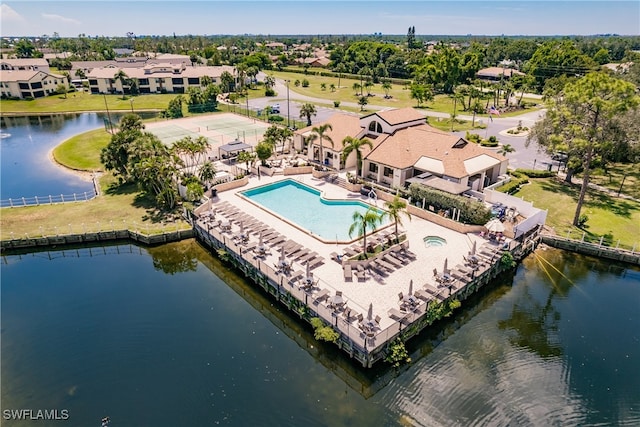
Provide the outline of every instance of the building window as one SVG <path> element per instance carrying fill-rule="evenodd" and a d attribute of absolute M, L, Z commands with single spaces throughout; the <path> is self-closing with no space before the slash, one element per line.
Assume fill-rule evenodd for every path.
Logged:
<path fill-rule="evenodd" d="M 378 172 L 378 165 L 374 163 L 370 163 L 369 166 L 369 172 L 376 173 Z"/>
<path fill-rule="evenodd" d="M 381 133 L 382 133 L 382 126 L 376 121 L 372 121 L 369 125 L 369 126 L 368 130 L 372 132 Z"/>
<path fill-rule="evenodd" d="M 183 83 L 183 79 L 181 78 L 172 78 L 172 84 L 175 85 L 182 85 Z"/>
<path fill-rule="evenodd" d="M 386 177 L 393 177 L 393 169 L 392 169 L 388 167 L 384 167 L 383 174 Z"/>
<path fill-rule="evenodd" d="M 188 84 L 191 85 L 199 85 L 200 81 L 200 79 L 198 78 L 188 78 Z"/>

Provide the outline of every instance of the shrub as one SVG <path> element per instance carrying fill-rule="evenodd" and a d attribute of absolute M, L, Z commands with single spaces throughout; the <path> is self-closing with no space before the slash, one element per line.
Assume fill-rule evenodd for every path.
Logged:
<path fill-rule="evenodd" d="M 269 119 L 270 122 L 283 122 L 285 118 L 279 115 L 271 115 Z"/>
<path fill-rule="evenodd" d="M 338 108 L 340 105 L 340 101 L 334 101 L 333 104 L 335 108 Z"/>
<path fill-rule="evenodd" d="M 276 93 L 274 89 L 272 88 L 266 88 L 265 91 L 265 96 L 271 97 L 276 96 Z"/>
<path fill-rule="evenodd" d="M 305 88 L 309 86 L 309 81 L 307 79 L 303 79 L 301 83 L 302 87 L 306 87 Z"/>
<path fill-rule="evenodd" d="M 519 190 L 521 186 L 529 182 L 528 178 L 524 177 L 522 178 L 517 178 L 513 179 L 509 182 L 497 188 L 497 192 L 498 191 L 508 194 L 514 194 Z"/>
<path fill-rule="evenodd" d="M 411 359 L 409 356 L 405 346 L 403 342 L 398 338 L 392 342 L 389 347 L 389 352 L 384 360 L 389 363 L 396 368 L 400 366 L 402 362 L 410 363 Z"/>
<path fill-rule="evenodd" d="M 309 321 L 314 329 L 314 338 L 319 341 L 321 340 L 335 343 L 339 337 L 339 334 L 330 326 L 325 326 L 324 322 L 318 317 L 314 317 Z"/>
<path fill-rule="evenodd" d="M 521 169 L 517 169 L 516 172 L 518 172 L 521 174 L 531 178 L 545 178 L 552 177 L 556 175 L 554 172 L 546 170 Z"/>
<path fill-rule="evenodd" d="M 584 228 L 589 219 L 588 215 L 584 214 L 581 214 L 578 219 L 578 227 L 583 228 Z"/>
<path fill-rule="evenodd" d="M 478 143 L 481 141 L 481 138 L 479 134 L 471 133 L 469 133 L 468 130 L 465 136 L 465 139 L 471 142 Z"/>
<path fill-rule="evenodd" d="M 436 211 L 441 210 L 446 210 L 454 208 L 460 210 L 460 220 L 465 223 L 480 225 L 484 224 L 491 218 L 491 211 L 485 206 L 483 202 L 473 200 L 467 197 L 459 196 L 428 188 L 418 184 L 411 184 L 409 190 L 412 200 L 417 201 L 417 205 L 421 206 L 423 198 L 425 201 L 425 205 L 430 205 L 434 207 Z"/>
<path fill-rule="evenodd" d="M 500 264 L 505 267 L 508 268 L 512 268 L 516 266 L 516 263 L 511 253 L 510 252 L 506 252 L 504 253 L 503 253 L 500 259 Z"/>

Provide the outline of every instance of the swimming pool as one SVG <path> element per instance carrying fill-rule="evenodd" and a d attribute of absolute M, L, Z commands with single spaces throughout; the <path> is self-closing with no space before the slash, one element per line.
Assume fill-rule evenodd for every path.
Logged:
<path fill-rule="evenodd" d="M 330 200 L 323 198 L 320 191 L 292 179 L 286 179 L 281 181 L 241 192 L 240 194 L 248 199 L 296 226 L 307 231 L 323 240 L 333 242 L 337 241 L 342 242 L 352 241 L 358 237 L 355 232 L 351 238 L 348 233 L 349 228 L 353 222 L 352 216 L 355 210 L 364 214 L 371 205 L 355 200 Z M 385 218 L 382 225 L 389 225 L 389 220 Z M 382 213 L 382 210 L 375 208 L 378 213 Z"/>

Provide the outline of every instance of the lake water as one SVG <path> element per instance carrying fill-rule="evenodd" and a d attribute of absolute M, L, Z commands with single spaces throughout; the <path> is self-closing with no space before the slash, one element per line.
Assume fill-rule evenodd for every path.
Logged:
<path fill-rule="evenodd" d="M 6 256 L 2 257 L 2 343 L 2 409 L 67 409 L 71 418 L 50 425 L 96 426 L 104 415 L 111 416 L 113 427 L 224 425 L 243 426 L 383 426 L 408 425 L 433 426 L 531 426 L 640 425 L 640 273 L 638 269 L 554 250 L 540 250 L 523 261 L 513 275 L 502 277 L 480 295 L 472 297 L 457 314 L 408 344 L 414 363 L 399 373 L 381 366 L 369 371 L 360 368 L 332 345 L 317 343 L 307 327 L 286 313 L 277 303 L 229 270 L 192 240 L 151 248 L 121 245 Z M 21 423 L 3 420 L 3 425 L 49 425 L 44 422 Z"/>
<path fill-rule="evenodd" d="M 88 192 L 93 190 L 93 184 L 57 166 L 49 159 L 48 154 L 53 148 L 74 135 L 104 126 L 105 113 L 81 113 L 44 116 L 18 117 L 0 117 L 0 182 L 0 199 L 17 199 L 37 196 L 41 198 L 45 196 Z M 122 114 L 111 114 L 112 120 L 117 122 Z M 145 117 L 153 116 L 153 113 L 146 113 Z"/>
<path fill-rule="evenodd" d="M 53 164 L 48 157 L 49 151 L 65 140 L 79 133 L 103 126 L 103 117 L 93 112 L 75 115 L 59 115 L 32 117 L 1 117 L 0 128 L 4 136 L 1 140 L 0 191 L 1 199 L 80 193 L 93 190 L 93 184 Z"/>

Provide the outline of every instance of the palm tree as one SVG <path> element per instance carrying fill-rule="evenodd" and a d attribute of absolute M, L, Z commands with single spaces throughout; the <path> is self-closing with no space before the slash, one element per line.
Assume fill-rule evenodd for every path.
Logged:
<path fill-rule="evenodd" d="M 238 155 L 237 157 L 237 161 L 241 163 L 246 163 L 247 169 L 247 174 L 251 174 L 250 168 L 251 164 L 255 161 L 256 157 L 255 153 L 245 151 L 241 151 Z"/>
<path fill-rule="evenodd" d="M 324 91 L 326 90 L 326 83 L 321 83 L 320 86 L 321 90 Z"/>
<path fill-rule="evenodd" d="M 382 214 L 382 218 L 388 217 L 395 222 L 395 228 L 396 242 L 399 242 L 398 225 L 402 225 L 401 216 L 403 214 L 407 216 L 411 221 L 411 215 L 406 209 L 407 206 L 405 201 L 401 199 L 397 194 L 392 201 L 387 201 L 384 205 L 387 211 Z"/>
<path fill-rule="evenodd" d="M 341 74 L 345 72 L 345 68 L 344 64 L 340 63 L 340 65 L 339 63 L 334 71 L 338 73 L 338 90 L 340 87 Z"/>
<path fill-rule="evenodd" d="M 128 80 L 128 75 L 121 69 L 119 69 L 117 73 L 113 76 L 115 80 L 120 80 L 122 88 L 123 101 L 125 98 L 126 100 L 125 93 L 125 84 Z"/>
<path fill-rule="evenodd" d="M 388 99 L 389 97 L 389 91 L 390 91 L 392 87 L 391 83 L 387 80 L 385 80 L 382 85 L 382 89 L 384 90 L 385 94 L 385 99 Z"/>
<path fill-rule="evenodd" d="M 226 93 L 231 91 L 230 90 L 230 89 L 234 82 L 234 78 L 233 78 L 232 74 L 227 71 L 225 71 L 221 74 L 220 79 L 221 83 L 220 84 L 222 87 L 222 91 Z"/>
<path fill-rule="evenodd" d="M 317 111 L 314 105 L 310 103 L 306 103 L 301 106 L 300 111 L 300 118 L 305 118 L 306 116 L 307 122 L 307 126 L 311 126 L 312 122 L 311 121 L 311 116 L 315 116 L 317 115 Z"/>
<path fill-rule="evenodd" d="M 357 159 L 356 170 L 356 176 L 360 176 L 362 163 L 362 150 L 364 146 L 368 146 L 371 149 L 373 149 L 373 143 L 369 139 L 365 138 L 355 138 L 350 136 L 346 136 L 342 142 L 344 147 L 342 153 L 342 159 L 344 163 L 347 158 L 351 153 L 355 151 Z"/>
<path fill-rule="evenodd" d="M 515 148 L 509 144 L 504 144 L 506 145 L 502 145 L 500 149 L 496 152 L 501 155 L 505 156 L 509 153 L 511 153 L 515 151 Z"/>
<path fill-rule="evenodd" d="M 319 144 L 319 160 L 322 165 L 324 163 L 323 148 L 323 140 L 327 140 L 333 148 L 335 142 L 325 133 L 329 130 L 333 130 L 333 129 L 330 123 L 325 123 L 325 124 L 312 128 L 311 133 L 306 141 L 311 142 L 318 138 Z"/>
<path fill-rule="evenodd" d="M 374 85 L 372 81 L 369 79 L 367 79 L 363 86 L 367 89 L 367 96 L 371 96 L 371 89 Z"/>
<path fill-rule="evenodd" d="M 354 90 L 356 97 L 361 89 L 361 87 L 360 83 L 356 83 L 358 82 L 354 83 L 353 82 L 352 89 Z"/>
<path fill-rule="evenodd" d="M 336 87 L 335 84 L 331 83 L 330 86 L 330 88 L 331 92 L 335 92 L 336 91 Z"/>
<path fill-rule="evenodd" d="M 212 161 L 207 161 L 200 167 L 199 174 L 199 179 L 204 182 L 207 187 L 209 187 L 210 182 L 214 179 L 217 173 L 215 165 Z"/>
<path fill-rule="evenodd" d="M 359 211 L 355 211 L 352 216 L 353 222 L 349 229 L 349 236 L 351 237 L 356 230 L 359 236 L 363 236 L 363 245 L 365 257 L 366 257 L 367 249 L 366 243 L 367 229 L 374 229 L 379 223 L 381 219 L 380 215 L 374 210 L 371 206 L 364 214 Z"/>
<path fill-rule="evenodd" d="M 362 111 L 364 111 L 364 106 L 368 104 L 368 100 L 366 96 L 361 96 L 358 101 L 359 106 L 360 104 L 361 110 Z"/>

